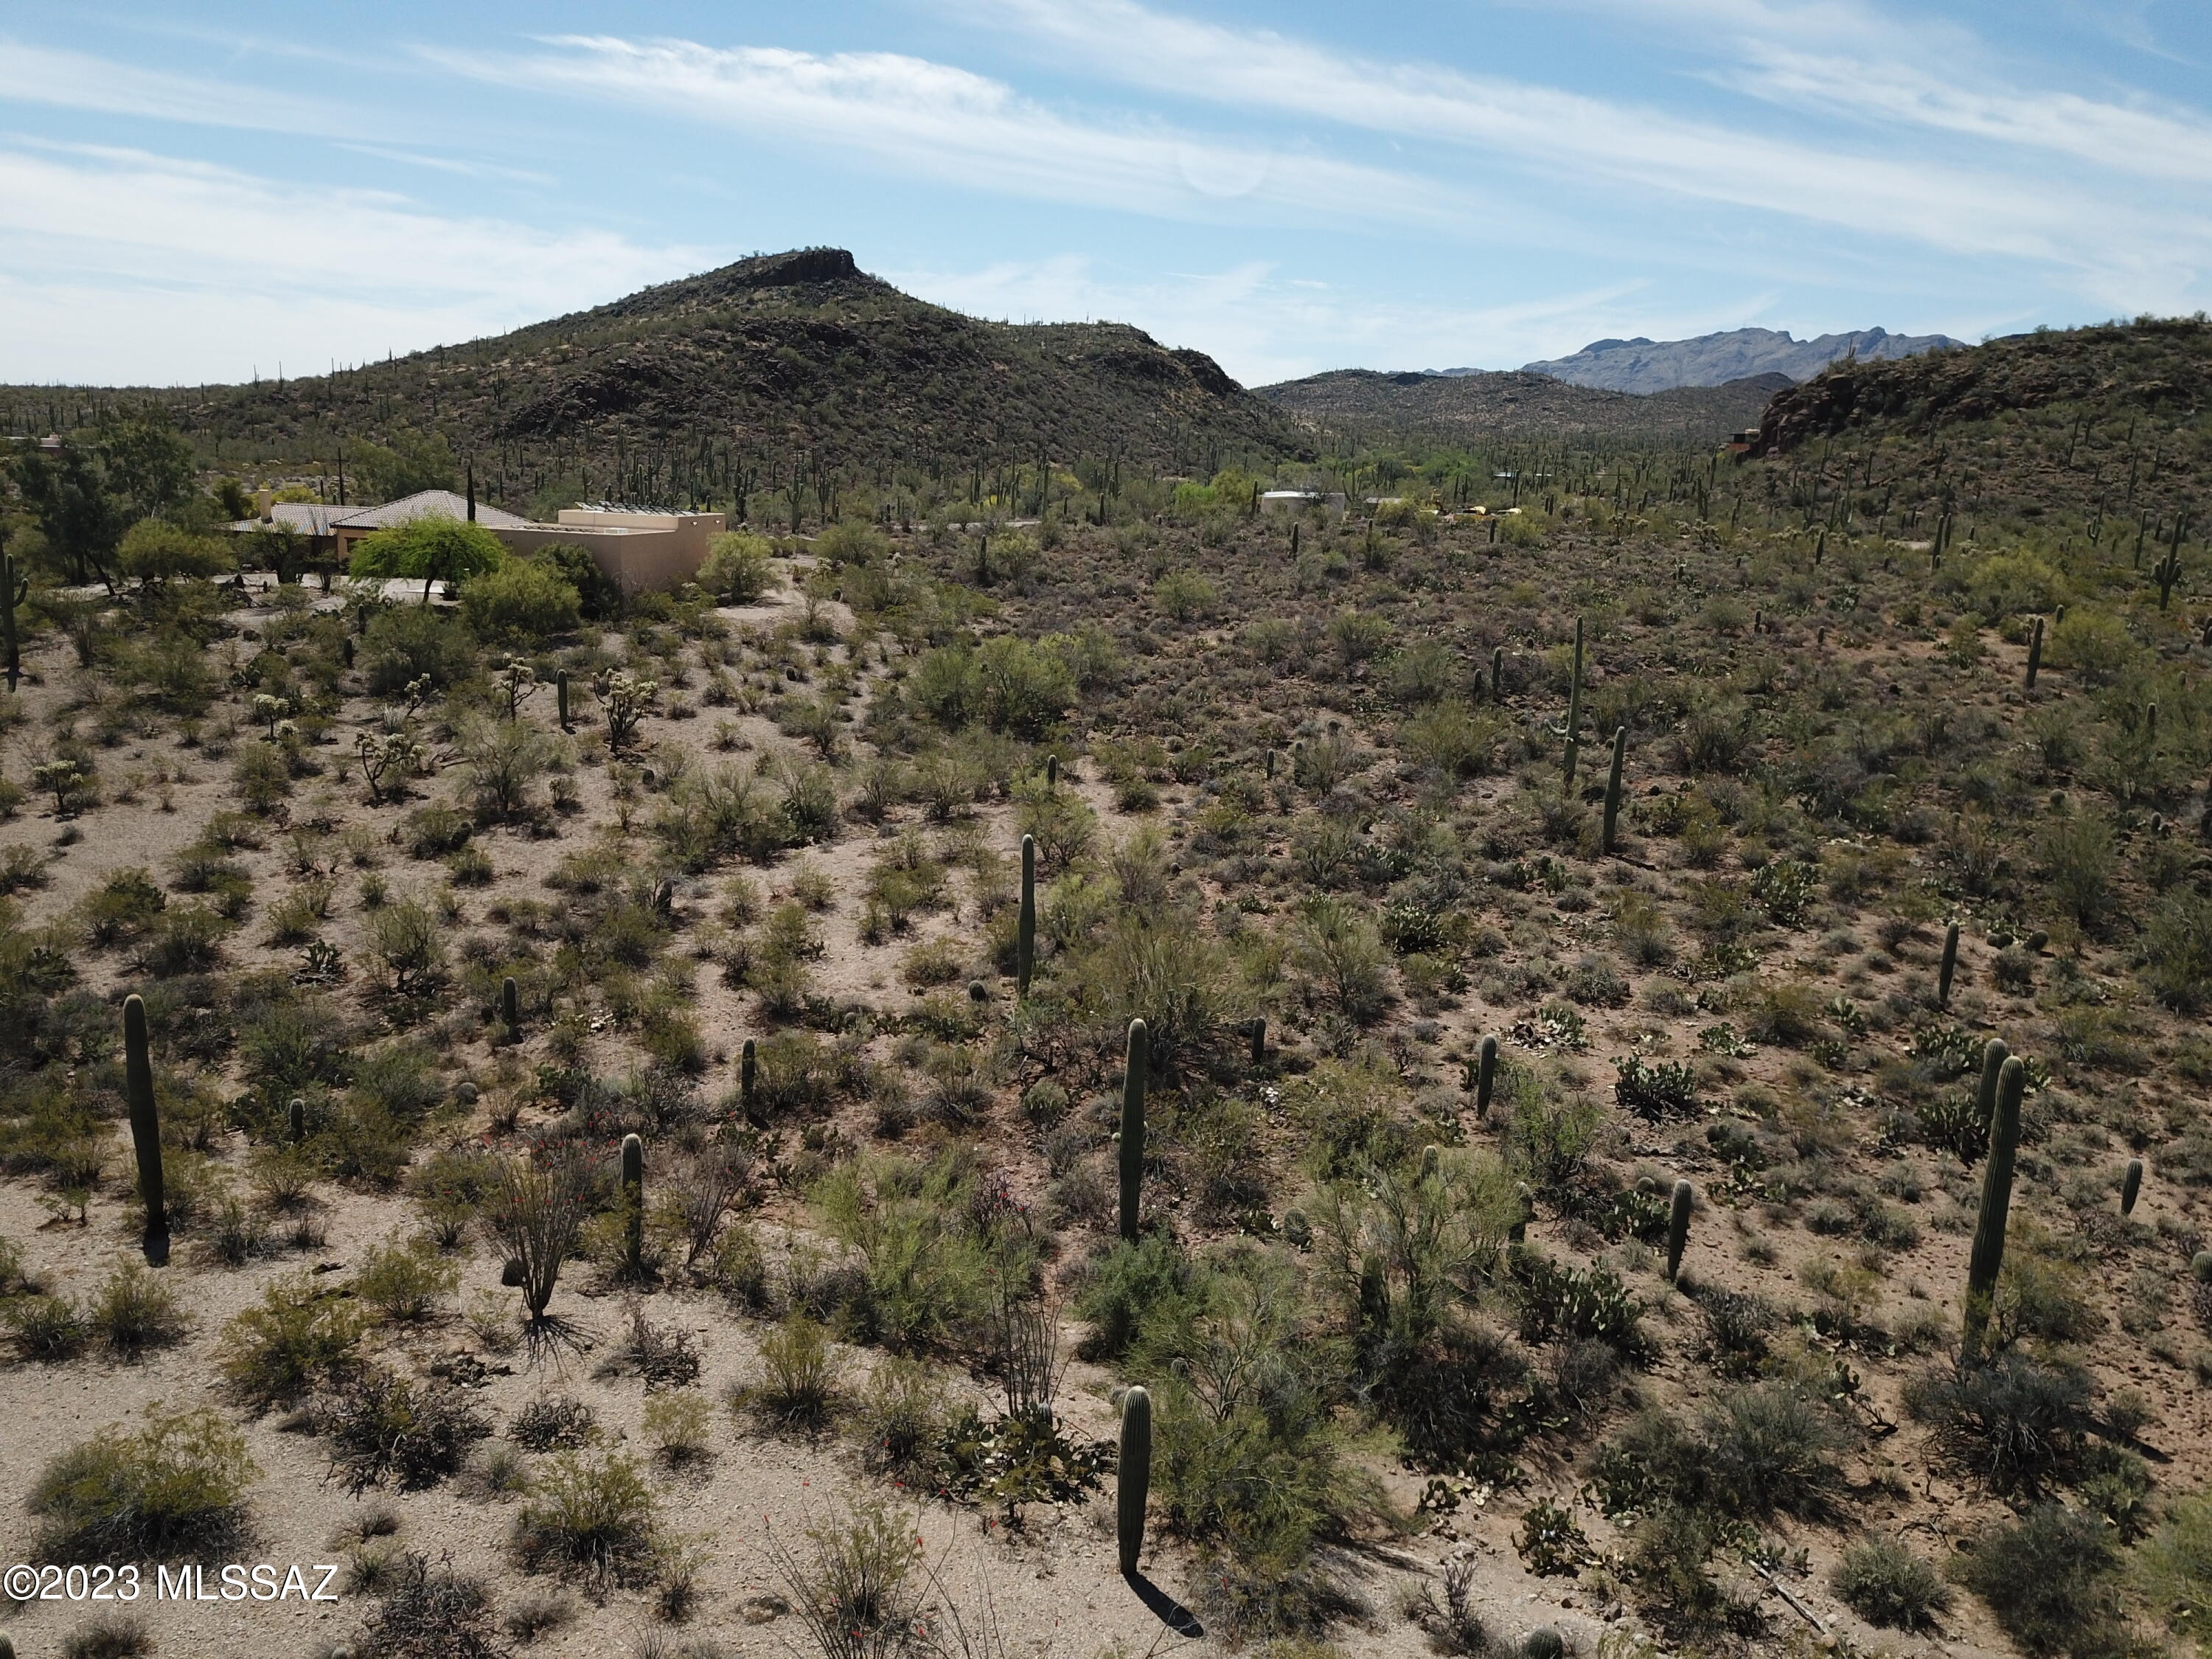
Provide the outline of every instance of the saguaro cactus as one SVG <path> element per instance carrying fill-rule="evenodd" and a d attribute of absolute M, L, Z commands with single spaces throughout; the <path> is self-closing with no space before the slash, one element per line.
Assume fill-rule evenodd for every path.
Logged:
<path fill-rule="evenodd" d="M 1571 788 L 1574 781 L 1577 763 L 1584 649 L 1584 622 L 1577 617 L 1574 643 L 1569 709 L 1566 720 L 1564 764 L 1565 784 Z"/>
<path fill-rule="evenodd" d="M 1047 758 L 1046 773 L 1048 789 L 1056 789 L 1060 769 L 1060 761 L 1056 753 L 1048 755 Z"/>
<path fill-rule="evenodd" d="M 1476 1077 L 1476 1109 L 1479 1120 L 1486 1118 L 1494 1087 L 1498 1048 L 1498 1039 L 1494 1035 L 1485 1035 L 1480 1046 Z"/>
<path fill-rule="evenodd" d="M 1148 1391 L 1139 1385 L 1127 1389 L 1122 1398 L 1116 1497 L 1117 1535 L 1120 1570 L 1126 1577 L 1135 1576 L 1143 1542 L 1152 1466 L 1152 1412 Z"/>
<path fill-rule="evenodd" d="M 564 732 L 571 730 L 571 721 L 568 674 L 565 668 L 557 671 L 556 678 L 556 709 L 559 725 Z"/>
<path fill-rule="evenodd" d="M 0 628 L 4 628 L 5 670 L 9 690 L 12 693 L 17 689 L 20 665 L 17 608 L 27 597 L 27 579 L 19 577 L 13 553 L 0 554 Z"/>
<path fill-rule="evenodd" d="M 1962 1358 L 1978 1358 L 1994 1304 L 1995 1288 L 2002 1268 L 2020 1125 L 2021 1104 L 2026 1085 L 2026 1066 L 2015 1055 L 2003 1061 L 1995 1121 L 1992 1126 L 1979 1209 L 1972 1247 L 1962 1334 Z"/>
<path fill-rule="evenodd" d="M 1119 1231 L 1122 1238 L 1133 1242 L 1138 1238 L 1145 1141 L 1145 1103 L 1149 1061 L 1149 1032 L 1145 1021 L 1133 1018 L 1127 1030 L 1119 1155 L 1120 1182 Z"/>
<path fill-rule="evenodd" d="M 1603 806 L 1601 849 L 1607 856 L 1614 853 L 1617 836 L 1617 821 L 1621 796 L 1626 737 L 1626 726 L 1616 727 L 1613 741 L 1611 762 Z"/>
<path fill-rule="evenodd" d="M 624 1136 L 621 1149 L 621 1170 L 624 1206 L 626 1261 L 632 1272 L 637 1271 L 642 1264 L 644 1206 L 644 1156 L 641 1138 L 633 1132 Z"/>
<path fill-rule="evenodd" d="M 1985 1045 L 1976 1097 L 1976 1116 L 1986 1133 L 1990 1129 L 1997 1103 L 2002 1069 L 2009 1054 L 2008 1045 L 2002 1039 L 1991 1038 Z"/>
<path fill-rule="evenodd" d="M 1029 992 L 1033 971 L 1036 925 L 1035 877 L 1036 873 L 1036 844 L 1032 835 L 1024 834 L 1021 845 L 1021 883 L 1017 940 L 1017 975 L 1018 994 L 1025 999 Z"/>
<path fill-rule="evenodd" d="M 135 993 L 126 999 L 124 1011 L 127 1097 L 131 1126 L 146 1219 L 144 1246 L 149 1260 L 158 1265 L 167 1261 L 168 1236 L 159 1121 L 151 1068 L 145 1008 L 142 999 Z"/>
<path fill-rule="evenodd" d="M 2042 653 L 2045 632 L 2045 623 L 2042 617 L 2037 617 L 2033 626 L 2027 663 L 2025 682 L 2027 690 L 2033 690 L 2036 684 Z"/>
<path fill-rule="evenodd" d="M 743 1114 L 750 1120 L 753 1118 L 757 1066 L 756 1040 L 748 1036 L 742 1046 L 740 1060 L 740 1104 Z"/>
<path fill-rule="evenodd" d="M 1498 703 L 1504 702 L 1503 670 L 1504 653 L 1502 646 L 1493 647 L 1491 671 L 1491 686 L 1492 701 Z"/>
<path fill-rule="evenodd" d="M 1263 1064 L 1265 1056 L 1267 1022 L 1264 1015 L 1255 1016 L 1250 1024 L 1250 1045 L 1249 1054 L 1250 1063 L 1255 1068 Z"/>
<path fill-rule="evenodd" d="M 306 1138 L 304 1097 L 295 1097 L 288 1103 L 288 1121 L 292 1144 L 296 1146 L 303 1143 Z"/>
<path fill-rule="evenodd" d="M 2168 551 L 2154 567 L 2152 573 L 2160 590 L 2159 607 L 2162 611 L 2167 608 L 2172 589 L 2179 579 L 2181 569 L 2179 554 L 2186 527 L 2189 514 L 2177 516 Z"/>
<path fill-rule="evenodd" d="M 1670 1282 L 1675 1282 L 1686 1240 L 1693 1201 L 1692 1188 L 1687 1179 L 1679 1179 L 1674 1183 L 1666 1238 L 1666 1278 Z"/>
<path fill-rule="evenodd" d="M 1947 927 L 1939 969 L 1937 1000 L 1940 1007 L 1948 1009 L 1955 968 L 1960 928 L 1955 921 Z"/>
<path fill-rule="evenodd" d="M 2124 1218 L 2130 1214 L 2139 1197 L 2144 1167 L 2142 1160 L 2138 1157 L 2129 1159 L 2124 1171 L 2120 1198 L 2120 1212 Z"/>
<path fill-rule="evenodd" d="M 504 977 L 501 990 L 501 1015 L 507 1039 L 511 1043 L 520 1041 L 520 1019 L 518 981 L 514 975 Z"/>

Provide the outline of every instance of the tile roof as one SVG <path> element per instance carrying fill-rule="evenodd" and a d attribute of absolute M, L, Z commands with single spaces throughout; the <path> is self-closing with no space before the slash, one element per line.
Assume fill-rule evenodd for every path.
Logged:
<path fill-rule="evenodd" d="M 350 510 L 323 503 L 283 502 L 272 504 L 269 520 L 303 535 L 324 537 L 330 535 L 332 519 Z M 264 520 L 256 515 L 228 525 L 230 531 L 247 533 L 264 527 Z"/>
<path fill-rule="evenodd" d="M 331 523 L 333 527 L 379 529 L 406 523 L 425 517 L 441 516 L 459 520 L 467 518 L 467 500 L 463 495 L 448 490 L 424 490 L 377 507 L 360 508 L 332 517 Z M 526 519 L 478 501 L 475 520 L 488 529 L 514 528 L 530 522 Z"/>

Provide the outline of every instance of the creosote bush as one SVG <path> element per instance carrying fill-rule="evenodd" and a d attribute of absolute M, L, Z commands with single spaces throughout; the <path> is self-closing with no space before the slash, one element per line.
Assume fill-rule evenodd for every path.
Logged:
<path fill-rule="evenodd" d="M 258 1473 L 241 1435 L 212 1410 L 166 1410 L 157 1404 L 148 1409 L 143 1426 L 131 1431 L 111 1430 L 61 1454 L 47 1464 L 30 1492 L 27 1505 L 40 1524 L 37 1547 L 43 1559 L 66 1561 L 158 1559 L 216 1551 L 238 1535 L 244 1522 L 243 1494 Z"/>

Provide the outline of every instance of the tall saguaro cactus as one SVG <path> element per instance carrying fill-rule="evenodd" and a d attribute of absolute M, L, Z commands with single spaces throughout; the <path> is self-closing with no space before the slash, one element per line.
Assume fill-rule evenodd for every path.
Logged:
<path fill-rule="evenodd" d="M 750 1121 L 754 1116 L 757 1064 L 756 1040 L 748 1036 L 742 1046 L 740 1060 L 740 1105 L 743 1115 Z"/>
<path fill-rule="evenodd" d="M 1608 856 L 1614 853 L 1617 839 L 1617 823 L 1622 789 L 1624 762 L 1627 733 L 1625 725 L 1616 728 L 1613 741 L 1611 762 L 1603 806 L 1601 849 Z"/>
<path fill-rule="evenodd" d="M 1017 974 L 1018 995 L 1027 998 L 1033 972 L 1036 927 L 1035 878 L 1036 875 L 1036 844 L 1032 835 L 1024 834 L 1021 845 L 1021 883 L 1017 942 Z"/>
<path fill-rule="evenodd" d="M 1939 967 L 1937 1001 L 1939 1007 L 1948 1009 L 1955 969 L 1960 930 L 1957 922 L 1948 924 Z"/>
<path fill-rule="evenodd" d="M 2045 633 L 2045 620 L 2039 616 L 2033 623 L 2026 667 L 2025 684 L 2027 690 L 2033 690 L 2036 686 L 2043 650 Z"/>
<path fill-rule="evenodd" d="M 1139 1385 L 1127 1389 L 1122 1400 L 1116 1496 L 1117 1538 L 1120 1569 L 1124 1577 L 1135 1577 L 1143 1541 L 1152 1466 L 1152 1412 L 1148 1391 Z"/>
<path fill-rule="evenodd" d="M 1492 702 L 1503 703 L 1504 696 L 1503 681 L 1504 651 L 1503 646 L 1493 647 L 1491 667 L 1491 687 Z"/>
<path fill-rule="evenodd" d="M 1494 1088 L 1498 1050 L 1498 1038 L 1493 1035 L 1485 1035 L 1480 1046 L 1476 1075 L 1476 1112 L 1479 1119 L 1486 1119 Z"/>
<path fill-rule="evenodd" d="M 131 1127 L 146 1220 L 144 1247 L 149 1260 L 159 1266 L 166 1261 L 169 1246 L 160 1129 L 151 1066 L 146 1014 L 143 1000 L 135 993 L 125 1000 L 124 1012 L 127 1097 Z"/>
<path fill-rule="evenodd" d="M 633 1273 L 641 1267 L 643 1256 L 644 1184 L 644 1156 L 641 1138 L 634 1132 L 625 1135 L 621 1148 L 621 1176 L 623 1193 L 626 1261 Z"/>
<path fill-rule="evenodd" d="M 1144 1020 L 1133 1018 L 1127 1030 L 1119 1153 L 1120 1192 L 1119 1218 L 1121 1237 L 1133 1242 L 1138 1238 L 1145 1144 L 1145 1104 L 1149 1062 L 1149 1030 Z"/>
<path fill-rule="evenodd" d="M 1978 1358 L 1994 1306 L 1996 1285 L 2002 1269 L 2020 1126 L 2021 1105 L 2026 1085 L 2026 1064 L 2014 1055 L 2003 1062 L 1977 1222 L 1972 1246 L 1962 1334 L 1962 1358 Z"/>
<path fill-rule="evenodd" d="M 1671 1283 L 1677 1279 L 1681 1258 L 1686 1246 L 1693 1200 L 1693 1191 L 1687 1179 L 1678 1179 L 1673 1186 L 1666 1240 L 1666 1278 Z"/>
<path fill-rule="evenodd" d="M 20 578 L 13 553 L 0 553 L 0 629 L 4 629 L 5 670 L 9 691 L 12 693 L 17 690 L 20 672 L 20 657 L 17 608 L 27 597 L 27 578 Z"/>
<path fill-rule="evenodd" d="M 556 679 L 557 720 L 563 732 L 571 730 L 571 722 L 568 673 L 565 668 L 557 671 Z"/>
<path fill-rule="evenodd" d="M 2160 588 L 2159 608 L 2162 611 L 2167 608 L 2172 589 L 2182 574 L 2179 554 L 2190 515 L 2184 514 L 2177 517 L 2168 551 L 2154 568 L 2152 574 Z"/>
<path fill-rule="evenodd" d="M 512 1044 L 521 1040 L 519 985 L 515 976 L 508 975 L 503 978 L 501 991 L 501 1014 L 507 1041 Z"/>
<path fill-rule="evenodd" d="M 1577 764 L 1584 652 L 1584 621 L 1577 617 L 1574 642 L 1569 709 L 1566 720 L 1564 760 L 1564 776 L 1565 787 L 1572 787 Z"/>
<path fill-rule="evenodd" d="M 2123 1217 L 2130 1216 L 2138 1200 L 2144 1169 L 2143 1161 L 2139 1158 L 2132 1158 L 2128 1162 L 2124 1170 L 2120 1197 L 2120 1212 Z"/>

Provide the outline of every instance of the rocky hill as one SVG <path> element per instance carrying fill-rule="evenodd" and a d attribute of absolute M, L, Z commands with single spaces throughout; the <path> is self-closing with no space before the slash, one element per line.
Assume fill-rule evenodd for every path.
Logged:
<path fill-rule="evenodd" d="M 1644 337 L 1598 340 L 1567 357 L 1524 364 L 1524 372 L 1543 374 L 1578 385 L 1629 392 L 1652 393 L 1681 386 L 1716 386 L 1746 377 L 1778 373 L 1794 381 L 1810 378 L 1838 360 L 1881 361 L 1907 357 L 1965 343 L 1944 335 L 1901 336 L 1878 327 L 1797 341 L 1786 331 L 1745 328 L 1680 340 L 1657 342 Z"/>
<path fill-rule="evenodd" d="M 1437 374 L 1345 369 L 1259 388 L 1258 392 L 1315 427 L 1428 432 L 1454 437 L 1599 436 L 1626 441 L 1707 441 L 1757 425 L 1768 400 L 1791 383 L 1779 375 L 1758 376 L 1714 387 L 1684 388 L 1648 396 L 1574 386 L 1550 376 L 1522 371 Z"/>
<path fill-rule="evenodd" d="M 728 497 L 738 486 L 769 487 L 794 469 L 913 467 L 953 475 L 1048 459 L 1122 456 L 1137 464 L 1197 470 L 1249 454 L 1297 452 L 1298 435 L 1277 407 L 1243 389 L 1200 351 L 1170 349 L 1136 328 L 1108 323 L 1016 325 L 981 320 L 917 300 L 860 270 L 845 250 L 816 249 L 755 258 L 495 337 L 432 349 L 325 377 L 118 394 L 164 404 L 211 459 L 331 464 L 345 445 L 443 437 L 492 498 L 519 506 L 552 487 L 650 501 Z M 94 394 L 0 387 L 0 419 L 10 430 L 47 429 L 51 410 L 89 408 Z"/>
<path fill-rule="evenodd" d="M 1891 514 L 1938 500 L 1971 516 L 2024 523 L 2041 520 L 2101 543 L 2114 519 L 2134 530 L 2170 525 L 2176 513 L 2190 513 L 2201 529 L 2212 516 L 2207 465 L 2212 459 L 2212 325 L 2200 319 L 2174 319 L 2007 337 L 1974 348 L 1898 360 L 1838 365 L 1773 398 L 1753 455 L 1778 463 L 1805 489 L 1813 477 L 1885 504 Z"/>

